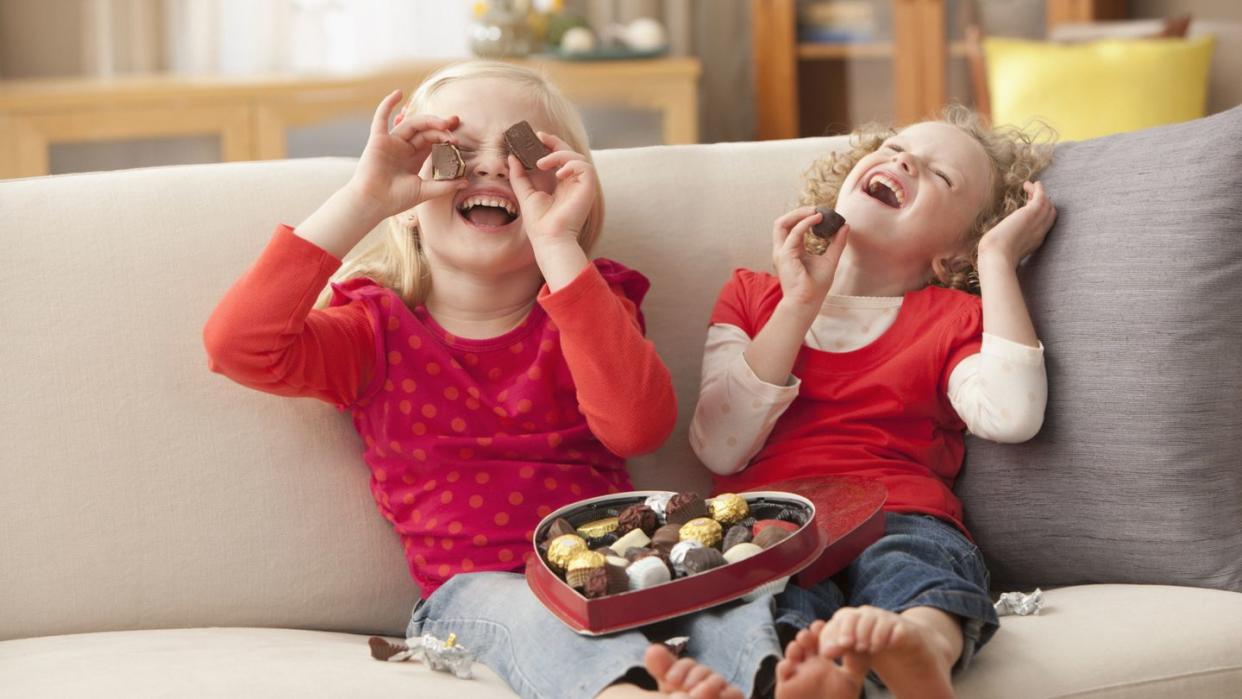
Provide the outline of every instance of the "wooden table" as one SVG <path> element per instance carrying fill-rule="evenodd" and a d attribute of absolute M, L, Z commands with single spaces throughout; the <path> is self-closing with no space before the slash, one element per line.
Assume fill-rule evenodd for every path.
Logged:
<path fill-rule="evenodd" d="M 361 75 L 319 76 L 194 77 L 169 75 L 139 76 L 111 79 L 77 79 L 0 81 L 0 178 L 49 175 L 49 148 L 59 143 L 212 135 L 219 137 L 221 160 L 230 161 L 285 158 L 287 130 L 354 114 L 369 115 L 385 94 L 398 87 L 408 94 L 427 76 L 445 62 L 419 62 Z M 513 62 L 542 69 L 575 104 L 648 109 L 661 112 L 663 141 L 670 144 L 696 143 L 698 139 L 698 79 L 702 68 L 696 58 L 668 58 L 647 60 L 588 62 L 522 60 Z"/>

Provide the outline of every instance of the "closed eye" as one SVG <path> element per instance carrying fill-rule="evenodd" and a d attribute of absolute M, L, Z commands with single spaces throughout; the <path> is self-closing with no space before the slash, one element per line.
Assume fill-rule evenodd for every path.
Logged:
<path fill-rule="evenodd" d="M 952 182 L 948 176 L 943 172 L 939 171 L 935 171 L 935 174 L 942 178 L 946 183 L 947 185 L 952 186 Z"/>

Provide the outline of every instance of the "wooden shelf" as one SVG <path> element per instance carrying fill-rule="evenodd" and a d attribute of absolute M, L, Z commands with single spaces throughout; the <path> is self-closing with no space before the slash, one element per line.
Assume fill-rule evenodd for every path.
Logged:
<path fill-rule="evenodd" d="M 809 60 L 891 59 L 894 51 L 892 42 L 804 42 L 797 45 L 796 55 L 799 59 Z M 949 46 L 949 56 L 964 57 L 967 51 L 966 41 L 953 41 Z"/>
<path fill-rule="evenodd" d="M 883 80 L 886 72 L 891 76 L 881 88 L 892 94 L 891 120 L 897 123 L 908 123 L 938 113 L 948 100 L 950 72 L 960 71 L 962 59 L 970 60 L 967 41 L 946 41 L 959 17 L 951 0 L 888 0 L 891 11 L 880 25 L 891 38 L 876 41 L 831 43 L 798 42 L 798 0 L 750 0 L 752 57 L 755 80 L 755 104 L 758 139 L 770 139 L 820 135 L 826 126 L 852 128 L 855 116 L 851 110 L 851 94 L 858 86 L 859 73 L 850 62 L 862 65 L 868 81 Z M 1063 22 L 1083 22 L 1125 18 L 1125 0 L 1045 0 L 1048 27 Z"/>

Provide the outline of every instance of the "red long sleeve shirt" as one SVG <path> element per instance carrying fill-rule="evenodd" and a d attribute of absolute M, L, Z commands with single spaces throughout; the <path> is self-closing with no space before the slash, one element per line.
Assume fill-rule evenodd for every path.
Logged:
<path fill-rule="evenodd" d="M 478 340 L 455 337 L 443 329 L 422 306 L 410 310 L 394 292 L 362 277 L 334 285 L 331 308 L 312 309 L 316 296 L 342 262 L 282 225 L 254 265 L 228 291 L 203 330 L 211 369 L 244 385 L 279 395 L 316 397 L 349 412 L 365 444 L 364 459 L 372 472 L 371 489 L 380 512 L 400 534 L 412 574 L 426 596 L 457 572 L 518 569 L 530 553 L 534 526 L 553 509 L 580 499 L 632 488 L 622 457 L 652 451 L 666 439 L 676 419 L 676 403 L 669 373 L 644 335 L 640 303 L 650 284 L 641 274 L 608 260 L 597 260 L 567 286 L 551 294 L 545 286 L 526 320 L 500 337 Z"/>

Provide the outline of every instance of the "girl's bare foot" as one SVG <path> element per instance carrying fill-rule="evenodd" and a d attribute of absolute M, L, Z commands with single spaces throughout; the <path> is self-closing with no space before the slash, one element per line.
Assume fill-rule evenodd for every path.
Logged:
<path fill-rule="evenodd" d="M 706 666 L 699 664 L 689 657 L 677 659 L 669 649 L 662 644 L 652 644 L 645 653 L 645 664 L 648 671 L 657 682 L 661 693 L 677 697 L 686 697 L 692 699 L 745 699 L 740 689 L 731 686 L 719 675 Z"/>
<path fill-rule="evenodd" d="M 776 669 L 776 699 L 830 698 L 845 697 L 853 699 L 859 696 L 869 667 L 869 659 L 866 655 L 849 652 L 842 654 L 840 664 L 818 653 L 819 635 L 825 625 L 824 621 L 815 621 L 810 628 L 800 631 L 787 647 L 784 659 L 779 662 Z"/>
<path fill-rule="evenodd" d="M 909 609 L 899 614 L 869 606 L 839 609 L 818 633 L 820 656 L 829 659 L 841 658 L 851 653 L 870 654 L 872 667 L 895 697 L 946 698 L 954 697 L 950 677 L 951 669 L 961 651 L 960 621 L 944 612 L 926 607 Z"/>

